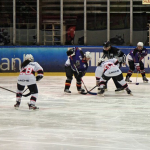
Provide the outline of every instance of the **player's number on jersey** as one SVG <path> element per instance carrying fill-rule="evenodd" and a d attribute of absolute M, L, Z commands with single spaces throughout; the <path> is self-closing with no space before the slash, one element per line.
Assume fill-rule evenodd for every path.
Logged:
<path fill-rule="evenodd" d="M 24 74 L 29 75 L 32 73 L 32 68 L 27 68 L 26 71 L 27 72 Z"/>
<path fill-rule="evenodd" d="M 32 68 L 26 68 L 26 71 L 25 72 L 20 72 L 20 75 L 23 75 L 23 73 L 27 74 L 25 75 L 30 75 L 32 72 Z"/>
<path fill-rule="evenodd" d="M 111 69 L 109 68 L 116 66 L 113 64 L 106 64 L 104 68 L 104 70 L 106 70 Z"/>

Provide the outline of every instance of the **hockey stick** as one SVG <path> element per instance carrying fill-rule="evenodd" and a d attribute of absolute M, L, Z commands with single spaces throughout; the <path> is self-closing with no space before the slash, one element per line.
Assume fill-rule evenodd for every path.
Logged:
<path fill-rule="evenodd" d="M 91 89 L 88 91 L 91 91 L 97 87 L 97 85 L 95 86 Z"/>
<path fill-rule="evenodd" d="M 6 88 L 0 86 L 0 88 L 13 93 L 17 94 L 17 93 L 13 91 Z M 22 95 L 22 96 L 26 97 L 30 95 L 29 92 L 28 94 Z M 24 93 L 28 88 L 23 92 Z"/>
<path fill-rule="evenodd" d="M 82 93 L 80 94 L 85 94 L 89 93 L 89 94 L 93 95 L 97 95 L 97 93 L 95 93 L 88 91 L 81 77 L 81 80 L 87 92 L 88 93 Z M 70 56 L 71 59 L 74 67 L 78 75 L 79 75 L 79 72 L 73 61 L 72 56 Z"/>
<path fill-rule="evenodd" d="M 97 95 L 97 93 L 95 93 L 88 91 L 81 77 L 81 80 L 87 92 L 86 95 L 88 93 L 92 95 Z M 82 94 L 82 93 L 81 92 L 81 94 Z M 84 94 L 84 93 L 83 92 L 83 94 Z"/>

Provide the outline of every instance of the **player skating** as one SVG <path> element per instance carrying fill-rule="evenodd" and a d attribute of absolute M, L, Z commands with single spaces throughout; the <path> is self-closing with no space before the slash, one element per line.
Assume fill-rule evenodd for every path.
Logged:
<path fill-rule="evenodd" d="M 133 71 L 134 73 L 135 68 L 141 73 L 143 80 L 143 82 L 148 82 L 148 79 L 146 77 L 144 67 L 144 63 L 142 62 L 143 58 L 147 55 L 148 52 L 146 48 L 143 47 L 143 42 L 138 42 L 137 45 L 137 47 L 129 53 L 128 61 L 129 65 L 130 70 L 129 68 L 125 81 L 129 82 L 133 82 L 130 80 L 130 76 L 131 78 Z"/>
<path fill-rule="evenodd" d="M 67 79 L 66 79 L 64 92 L 67 93 L 71 93 L 70 88 L 73 77 L 73 75 L 75 76 L 76 80 L 76 85 L 77 89 L 79 92 L 80 93 L 84 93 L 85 91 L 81 86 L 81 79 L 85 74 L 88 68 L 88 63 L 87 63 L 91 58 L 91 53 L 89 52 L 85 52 L 85 54 L 81 51 L 83 50 L 79 50 L 79 48 L 75 47 L 76 48 L 72 48 L 67 51 L 67 54 L 68 58 L 65 64 L 65 70 Z"/>
<path fill-rule="evenodd" d="M 119 64 L 118 60 L 114 58 L 112 59 L 110 59 L 106 61 L 104 61 L 104 58 L 100 58 L 99 61 L 99 63 L 97 67 L 95 72 L 95 76 L 98 78 L 100 78 L 99 83 L 98 94 L 103 95 L 105 91 L 105 89 L 104 88 L 107 82 L 110 78 L 115 78 L 116 81 L 120 84 L 122 89 L 120 90 L 126 90 L 128 94 L 131 94 L 131 90 L 128 88 L 128 84 L 124 81 L 122 73 L 120 69 L 119 68 Z"/>
<path fill-rule="evenodd" d="M 22 94 L 25 87 L 26 85 L 30 91 L 31 95 L 30 102 L 28 103 L 29 109 L 34 109 L 32 110 L 40 109 L 36 106 L 35 105 L 38 95 L 38 89 L 36 83 L 36 81 L 38 81 L 42 79 L 43 77 L 43 68 L 36 62 L 34 62 L 34 59 L 32 55 L 31 54 L 27 54 L 25 58 L 25 61 L 22 63 L 20 72 L 17 83 L 17 89 L 16 100 L 16 104 L 13 106 L 17 109 L 20 106 Z M 37 76 L 35 78 L 35 72 L 37 72 Z"/>

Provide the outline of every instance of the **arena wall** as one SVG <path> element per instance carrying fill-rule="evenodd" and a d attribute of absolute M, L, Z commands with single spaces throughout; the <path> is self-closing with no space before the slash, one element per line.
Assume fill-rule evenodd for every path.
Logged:
<path fill-rule="evenodd" d="M 58 76 L 61 72 L 64 72 L 64 64 L 67 59 L 66 50 L 71 47 L 66 46 L 4 46 L 0 47 L 0 72 L 3 73 L 12 73 L 19 72 L 20 66 L 24 59 L 26 54 L 31 54 L 34 56 L 34 60 L 36 61 L 43 67 L 44 71 L 49 73 L 53 73 L 57 72 Z M 80 46 L 78 47 L 82 48 L 83 52 L 88 51 L 90 51 L 92 54 L 92 59 L 89 63 L 88 73 L 89 72 L 94 73 L 97 63 L 99 57 L 102 56 L 102 46 Z M 148 54 L 143 61 L 144 61 L 146 73 L 150 73 L 150 47 L 146 47 L 148 50 Z M 127 56 L 128 58 L 128 53 L 135 47 L 129 46 L 115 46 L 117 47 L 123 51 Z M 128 63 L 127 61 L 127 65 L 122 67 L 121 69 L 123 73 L 126 73 L 128 70 Z"/>

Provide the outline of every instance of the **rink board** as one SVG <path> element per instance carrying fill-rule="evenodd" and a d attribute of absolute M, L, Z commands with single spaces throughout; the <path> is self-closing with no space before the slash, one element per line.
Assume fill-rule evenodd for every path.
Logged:
<path fill-rule="evenodd" d="M 20 68 L 20 66 L 24 59 L 26 54 L 31 54 L 34 56 L 34 60 L 40 64 L 43 68 L 45 72 L 64 72 L 64 65 L 67 58 L 66 51 L 71 47 L 65 46 L 23 46 L 25 47 L 19 46 L 5 46 L 1 47 L 0 48 L 0 72 L 3 73 L 14 72 L 18 72 Z M 82 48 L 83 52 L 88 51 L 90 51 L 92 55 L 92 59 L 89 63 L 88 73 L 89 72 L 94 73 L 97 64 L 98 58 L 102 56 L 102 52 L 103 48 L 102 46 L 94 46 L 96 47 L 90 46 L 77 46 L 81 48 Z M 150 55 L 150 47 L 146 47 L 148 50 L 148 54 L 143 61 L 145 61 L 144 62 L 146 73 L 150 73 L 150 59 L 149 61 Z M 119 46 L 115 46 L 117 47 L 124 52 L 127 56 L 128 59 L 128 53 L 136 47 Z M 121 69 L 123 73 L 125 73 L 129 70 L 128 63 L 127 61 L 127 65 L 122 67 Z"/>
<path fill-rule="evenodd" d="M 44 72 L 44 76 L 66 76 L 65 72 Z M 0 76 L 18 76 L 19 74 L 19 72 L 15 72 L 17 73 L 0 73 Z M 88 72 L 84 75 L 87 76 L 93 76 L 94 78 L 95 74 L 96 73 L 90 73 Z M 137 77 L 137 73 L 133 73 L 132 76 L 133 77 Z M 148 73 L 147 72 L 146 77 L 150 77 L 150 73 Z M 124 78 L 127 74 L 128 73 L 123 73 Z M 141 74 L 138 74 L 138 77 L 142 77 Z"/>

